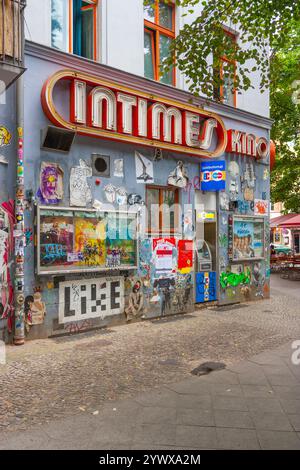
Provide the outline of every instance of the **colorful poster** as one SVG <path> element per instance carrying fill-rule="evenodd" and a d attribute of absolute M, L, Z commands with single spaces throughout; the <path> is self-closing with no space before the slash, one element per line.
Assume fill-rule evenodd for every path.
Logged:
<path fill-rule="evenodd" d="M 174 254 L 175 249 L 176 251 L 176 240 L 173 238 L 159 238 L 153 239 L 153 243 L 154 261 L 155 265 L 156 275 L 169 274 L 175 271 Z"/>
<path fill-rule="evenodd" d="M 81 253 L 82 261 L 78 261 L 78 265 L 99 266 L 105 266 L 106 250 L 105 244 L 106 232 L 106 221 L 103 219 L 82 216 L 74 219 L 75 233 L 74 253 Z"/>
<path fill-rule="evenodd" d="M 193 260 L 194 242 L 191 240 L 179 240 L 178 243 L 178 270 L 182 273 L 189 273 L 191 270 L 193 266 Z"/>
<path fill-rule="evenodd" d="M 63 198 L 63 171 L 59 165 L 55 163 L 43 162 L 41 163 L 40 180 L 40 186 L 38 191 L 37 196 L 43 204 L 56 204 L 60 202 Z"/>
<path fill-rule="evenodd" d="M 46 217 L 41 217 L 40 228 L 40 262 L 41 266 L 60 266 L 68 264 L 67 253 L 73 250 L 73 237 L 74 233 L 73 218 L 68 216 L 50 217 L 44 216 Z"/>
<path fill-rule="evenodd" d="M 208 162 L 201 162 L 201 191 L 216 191 L 225 190 L 226 180 L 226 165 L 225 161 L 212 161 Z"/>
<path fill-rule="evenodd" d="M 252 219 L 238 220 L 234 219 L 233 226 L 233 260 L 245 259 L 258 258 L 262 258 L 264 254 L 263 252 L 264 244 L 264 226 L 262 220 L 255 219 L 251 220 Z"/>
<path fill-rule="evenodd" d="M 255 199 L 254 202 L 254 214 L 257 215 L 268 215 L 269 200 L 257 199 Z"/>

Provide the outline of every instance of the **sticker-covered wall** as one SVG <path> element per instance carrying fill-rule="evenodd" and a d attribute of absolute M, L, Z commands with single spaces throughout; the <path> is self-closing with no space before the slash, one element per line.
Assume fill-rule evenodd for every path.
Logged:
<path fill-rule="evenodd" d="M 2 296 L 0 328 L 11 328 L 14 289 L 21 290 L 27 338 L 38 338 L 67 333 L 75 333 L 104 326 L 194 311 L 196 303 L 216 302 L 220 305 L 269 297 L 269 225 L 269 175 L 268 128 L 236 120 L 234 108 L 230 118 L 183 103 L 141 91 L 112 85 L 93 72 L 89 80 L 85 74 L 62 70 L 62 66 L 28 53 L 25 80 L 25 121 L 22 145 L 23 189 L 16 198 L 12 191 L 21 175 L 15 175 L 18 135 L 14 135 L 15 123 L 6 116 L 0 128 L 0 180 L 4 183 L 1 187 L 0 238 L 0 268 Z M 13 252 L 24 268 L 24 277 L 13 286 L 10 267 Z M 24 213 L 22 220 L 23 246 L 17 240 L 14 212 L 21 200 Z"/>

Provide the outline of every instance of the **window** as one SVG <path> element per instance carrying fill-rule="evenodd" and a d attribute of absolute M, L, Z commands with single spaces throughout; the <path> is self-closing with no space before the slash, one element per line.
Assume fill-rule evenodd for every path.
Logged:
<path fill-rule="evenodd" d="M 51 0 L 51 43 L 52 47 L 90 59 L 97 60 L 97 6 L 98 0 Z"/>
<path fill-rule="evenodd" d="M 169 187 L 161 187 L 152 185 L 146 187 L 146 200 L 148 219 L 148 233 L 162 233 L 167 234 L 174 233 L 178 227 L 178 215 L 179 191 L 177 188 Z"/>
<path fill-rule="evenodd" d="M 175 37 L 175 6 L 171 3 L 168 4 L 162 1 L 156 0 L 153 5 L 144 6 L 144 22 L 145 26 L 144 37 L 144 73 L 145 77 L 175 86 L 175 69 L 174 67 L 167 72 L 163 74 L 160 69 L 164 60 L 169 57 L 170 47 L 172 39 Z"/>
<path fill-rule="evenodd" d="M 219 58 L 214 57 L 214 65 L 215 73 L 223 80 L 223 84 L 220 86 L 216 86 L 214 92 L 215 98 L 224 103 L 232 106 L 236 106 L 236 90 L 234 89 L 234 85 L 232 75 L 235 76 L 236 70 L 236 62 L 229 59 L 226 53 L 226 41 L 228 44 L 228 38 L 231 42 L 230 46 L 236 43 L 236 36 L 224 29 L 225 41 L 224 40 L 225 47 L 223 53 Z"/>

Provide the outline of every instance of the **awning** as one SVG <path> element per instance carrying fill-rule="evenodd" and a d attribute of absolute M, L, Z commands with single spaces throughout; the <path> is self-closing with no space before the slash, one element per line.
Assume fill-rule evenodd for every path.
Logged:
<path fill-rule="evenodd" d="M 293 215 L 295 216 L 289 218 L 288 220 L 284 221 L 279 224 L 279 227 L 286 228 L 299 228 L 300 230 L 300 214 L 296 215 Z"/>
<path fill-rule="evenodd" d="M 270 227 L 272 228 L 276 228 L 281 226 L 281 224 L 286 222 L 290 219 L 298 215 L 294 213 L 292 213 L 290 214 L 282 215 L 274 218 L 270 220 Z"/>

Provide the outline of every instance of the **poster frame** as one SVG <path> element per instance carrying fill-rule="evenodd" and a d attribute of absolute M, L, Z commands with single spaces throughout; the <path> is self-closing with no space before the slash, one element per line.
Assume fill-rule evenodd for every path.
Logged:
<path fill-rule="evenodd" d="M 234 234 L 234 226 L 236 221 L 253 221 L 254 223 L 254 219 L 258 220 L 262 225 L 263 232 L 262 243 L 262 249 L 263 255 L 259 257 L 244 257 L 236 259 L 234 258 L 232 253 L 231 262 L 235 262 L 238 263 L 242 261 L 254 261 L 252 262 L 263 260 L 265 259 L 265 229 L 266 231 L 265 224 L 265 216 L 250 215 L 246 215 L 234 214 L 232 217 L 232 237 Z M 234 246 L 233 244 L 233 248 L 234 250 Z"/>
<path fill-rule="evenodd" d="M 51 275 L 80 274 L 102 272 L 127 271 L 130 270 L 137 269 L 139 264 L 139 239 L 138 232 L 139 216 L 138 211 L 130 210 L 132 211 L 106 209 L 98 210 L 90 208 L 75 207 L 55 206 L 56 207 L 42 205 L 38 205 L 36 213 L 36 275 Z M 94 213 L 96 216 L 100 213 L 129 214 L 135 216 L 136 224 L 135 231 L 136 241 L 135 258 L 136 262 L 135 265 L 121 265 L 113 268 L 111 267 L 104 267 L 96 266 L 92 267 L 88 266 L 78 266 L 77 269 L 68 269 L 67 267 L 64 269 L 56 269 L 56 267 L 48 269 L 43 269 L 40 262 L 41 245 L 40 242 L 41 211 L 45 210 L 55 212 L 71 212 L 87 212 Z"/>

